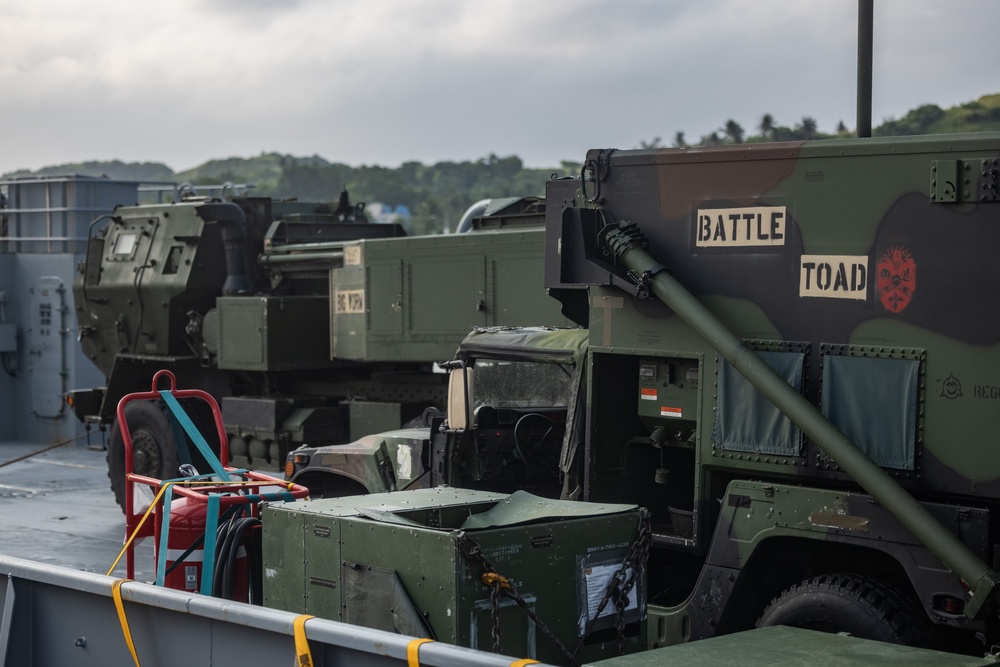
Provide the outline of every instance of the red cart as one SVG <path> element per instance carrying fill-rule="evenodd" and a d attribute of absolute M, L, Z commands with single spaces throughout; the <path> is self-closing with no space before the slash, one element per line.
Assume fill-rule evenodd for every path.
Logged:
<path fill-rule="evenodd" d="M 217 402 L 209 393 L 197 389 L 177 390 L 175 377 L 169 370 L 160 370 L 153 377 L 150 391 L 127 394 L 118 404 L 117 416 L 125 449 L 126 513 L 126 572 L 129 579 L 134 578 L 136 539 L 155 537 L 156 584 L 168 587 L 238 600 L 258 602 L 260 589 L 259 534 L 259 502 L 296 501 L 309 495 L 307 488 L 265 474 L 229 467 L 228 441 Z M 133 443 L 125 415 L 125 406 L 135 400 L 164 401 L 171 419 L 180 427 L 212 470 L 208 473 L 188 475 L 165 481 L 134 473 Z M 217 458 L 180 403 L 186 399 L 200 399 L 210 407 L 219 441 L 219 454 Z M 152 499 L 147 506 L 136 507 L 136 495 L 141 490 Z M 169 389 L 157 389 L 163 377 L 169 381 Z"/>

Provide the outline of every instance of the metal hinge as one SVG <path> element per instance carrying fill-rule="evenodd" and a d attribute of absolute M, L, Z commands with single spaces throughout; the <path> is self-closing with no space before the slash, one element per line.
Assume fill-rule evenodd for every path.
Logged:
<path fill-rule="evenodd" d="M 1000 201 L 1000 158 L 975 158 L 955 160 L 936 160 L 931 162 L 930 185 L 929 196 L 932 203 L 988 202 Z"/>

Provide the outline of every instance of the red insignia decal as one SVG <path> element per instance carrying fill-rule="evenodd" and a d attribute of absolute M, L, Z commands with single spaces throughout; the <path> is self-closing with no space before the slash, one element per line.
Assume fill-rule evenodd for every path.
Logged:
<path fill-rule="evenodd" d="M 881 301 L 885 308 L 894 313 L 899 313 L 910 303 L 916 286 L 916 264 L 908 249 L 900 246 L 894 246 L 886 250 L 878 261 L 877 272 L 877 286 Z"/>

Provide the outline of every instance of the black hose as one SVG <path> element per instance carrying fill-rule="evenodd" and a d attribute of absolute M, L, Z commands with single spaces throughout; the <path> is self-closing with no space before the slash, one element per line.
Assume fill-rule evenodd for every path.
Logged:
<path fill-rule="evenodd" d="M 261 525 L 261 520 L 253 517 L 242 517 L 237 514 L 218 527 L 212 593 L 214 597 L 233 599 L 237 570 L 237 557 L 241 546 L 245 549 L 247 556 L 249 599 L 251 604 L 262 605 L 262 554 L 260 533 L 258 529 Z"/>

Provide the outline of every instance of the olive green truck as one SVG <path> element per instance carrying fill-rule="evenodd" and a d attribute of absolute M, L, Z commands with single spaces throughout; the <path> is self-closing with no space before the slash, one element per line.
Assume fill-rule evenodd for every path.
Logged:
<path fill-rule="evenodd" d="M 381 433 L 344 446 L 304 447 L 289 453 L 286 473 L 306 485 L 356 494 L 448 485 L 499 492 L 521 489 L 560 499 L 638 504 L 651 511 L 652 542 L 647 573 L 650 645 L 673 644 L 760 626 L 786 624 L 981 655 L 1000 642 L 995 588 L 1000 547 L 1000 312 L 995 299 L 1000 290 L 1000 134 L 979 134 L 623 151 L 591 150 L 579 179 L 551 179 L 546 191 L 544 287 L 580 329 L 479 327 L 443 365 L 451 371 L 446 414 L 425 428 Z"/>

